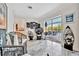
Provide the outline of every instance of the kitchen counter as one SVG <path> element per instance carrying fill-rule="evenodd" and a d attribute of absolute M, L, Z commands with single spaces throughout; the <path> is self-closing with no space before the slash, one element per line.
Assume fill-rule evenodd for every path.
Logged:
<path fill-rule="evenodd" d="M 78 56 L 79 54 L 79 52 L 73 52 L 63 48 L 60 43 L 55 42 L 48 40 L 35 40 L 31 41 L 27 41 L 27 54 L 31 55 L 32 56 L 47 56 L 47 54 L 50 56 Z"/>

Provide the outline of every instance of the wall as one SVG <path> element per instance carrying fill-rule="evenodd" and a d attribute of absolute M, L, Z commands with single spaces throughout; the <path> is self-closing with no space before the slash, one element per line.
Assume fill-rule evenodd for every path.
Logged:
<path fill-rule="evenodd" d="M 79 33 L 78 29 L 79 31 L 78 25 L 79 21 L 78 17 L 79 19 L 78 15 L 79 17 L 78 12 L 79 8 L 78 10 L 78 4 L 74 4 L 70 6 L 67 7 L 69 7 L 62 15 L 64 16 L 61 18 L 65 19 L 63 21 L 64 29 L 65 31 L 66 26 L 70 26 L 71 30 L 72 30 L 75 37 L 73 48 L 73 50 L 78 51 L 79 51 L 79 45 L 78 47 L 79 43 L 79 39 L 78 41 L 79 36 L 78 31 Z M 74 21 L 70 23 L 66 23 L 65 18 L 66 15 L 70 14 L 73 13 L 74 15 Z M 62 40 L 63 40 L 63 39 L 62 38 Z"/>
<path fill-rule="evenodd" d="M 79 33 L 79 26 L 78 28 L 79 22 L 79 18 L 78 20 L 79 16 L 78 18 L 79 14 L 77 13 L 79 13 L 78 9 L 79 11 L 79 4 L 74 4 L 76 3 L 72 4 L 74 3 L 69 4 L 67 2 L 66 4 L 62 4 L 53 10 L 52 10 L 46 14 L 41 17 L 40 17 L 42 25 L 44 26 L 44 21 L 48 19 L 48 20 L 56 16 L 61 15 L 63 24 L 62 24 L 64 27 L 65 30 L 65 28 L 68 24 L 71 28 L 74 34 L 75 38 L 75 40 L 73 48 L 75 51 L 79 51 L 79 39 L 78 41 L 79 36 L 78 31 Z M 73 13 L 74 15 L 74 21 L 70 23 L 66 23 L 65 20 L 65 16 L 69 14 L 70 14 Z M 63 38 L 63 34 L 62 35 L 62 40 L 61 38 L 62 42 L 62 46 L 64 41 Z M 63 32 L 65 31 L 63 29 Z"/>
<path fill-rule="evenodd" d="M 25 35 L 27 35 L 27 31 L 26 24 L 26 19 L 18 16 L 15 16 L 14 18 L 14 22 L 13 27 L 14 31 L 20 32 L 21 33 Z M 18 24 L 18 31 L 16 28 L 16 24 Z"/>
<path fill-rule="evenodd" d="M 8 7 L 8 15 L 7 26 L 7 33 L 12 32 L 10 31 L 14 31 L 13 30 L 14 19 L 13 10 L 12 9 Z"/>

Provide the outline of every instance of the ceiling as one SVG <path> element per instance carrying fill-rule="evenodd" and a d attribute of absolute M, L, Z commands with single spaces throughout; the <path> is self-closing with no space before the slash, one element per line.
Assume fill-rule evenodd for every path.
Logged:
<path fill-rule="evenodd" d="M 54 9 L 60 5 L 59 3 L 7 3 L 8 8 L 14 11 L 14 15 L 15 14 L 22 17 L 28 17 L 31 18 L 29 17 L 34 18 L 38 18 L 45 14 Z M 29 9 L 28 6 L 32 6 L 32 9 Z"/>

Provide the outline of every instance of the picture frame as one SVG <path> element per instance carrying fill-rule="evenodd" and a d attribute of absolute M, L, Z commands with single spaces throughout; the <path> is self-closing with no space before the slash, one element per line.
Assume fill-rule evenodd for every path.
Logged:
<path fill-rule="evenodd" d="M 0 3 L 0 29 L 7 29 L 7 7 L 6 3 Z"/>
<path fill-rule="evenodd" d="M 70 14 L 66 16 L 66 22 L 73 22 L 74 20 L 74 15 L 72 14 Z"/>

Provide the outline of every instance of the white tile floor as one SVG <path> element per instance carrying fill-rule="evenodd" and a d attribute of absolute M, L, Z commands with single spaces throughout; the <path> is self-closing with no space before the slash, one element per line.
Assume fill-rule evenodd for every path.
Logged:
<path fill-rule="evenodd" d="M 35 40 L 33 41 L 28 41 L 27 43 L 27 47 L 28 55 L 35 56 L 47 56 L 47 52 L 50 56 L 75 56 L 79 55 L 79 53 L 74 52 L 72 53 L 71 51 L 64 49 L 61 45 L 61 44 L 54 42 L 53 42 L 49 40 Z"/>

